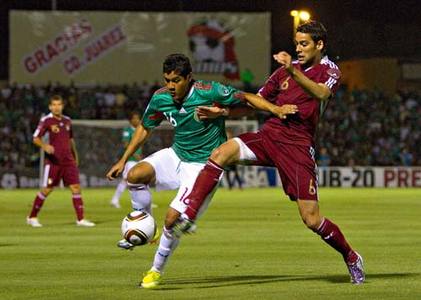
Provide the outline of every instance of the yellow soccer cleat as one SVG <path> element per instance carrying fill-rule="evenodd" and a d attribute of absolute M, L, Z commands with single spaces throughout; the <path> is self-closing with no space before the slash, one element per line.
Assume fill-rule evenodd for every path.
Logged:
<path fill-rule="evenodd" d="M 141 283 L 141 286 L 146 289 L 151 289 L 155 288 L 160 284 L 161 278 L 161 273 L 157 271 L 155 271 L 151 269 L 144 276 Z"/>

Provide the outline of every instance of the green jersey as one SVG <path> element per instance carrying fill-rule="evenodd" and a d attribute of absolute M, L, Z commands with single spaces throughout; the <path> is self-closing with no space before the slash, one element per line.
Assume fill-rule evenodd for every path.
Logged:
<path fill-rule="evenodd" d="M 166 118 L 175 130 L 174 141 L 172 147 L 182 161 L 191 162 L 206 162 L 213 150 L 226 141 L 225 122 L 225 118 L 221 117 L 205 120 L 199 120 L 195 112 L 196 106 L 229 106 L 241 103 L 243 99 L 243 94 L 238 90 L 228 86 L 223 85 L 217 82 L 199 80 L 194 82 L 188 94 L 182 103 L 176 103 L 166 88 L 162 88 L 153 95 L 145 111 L 142 122 L 145 128 L 151 129 L 157 126 Z"/>
<path fill-rule="evenodd" d="M 126 127 L 123 129 L 122 140 L 124 143 L 128 143 L 130 142 L 135 131 L 135 128 L 131 126 L 127 127 Z M 128 161 L 137 161 L 139 160 L 135 158 L 134 155 L 139 155 L 139 157 L 142 153 L 142 151 L 140 147 L 139 149 L 137 149 L 133 155 L 128 158 Z"/>

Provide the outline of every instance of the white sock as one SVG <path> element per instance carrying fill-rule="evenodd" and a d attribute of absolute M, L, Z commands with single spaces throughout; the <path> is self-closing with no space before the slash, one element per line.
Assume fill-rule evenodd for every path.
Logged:
<path fill-rule="evenodd" d="M 128 187 L 131 197 L 132 204 L 132 208 L 135 210 L 142 210 L 147 212 L 151 215 L 151 206 L 152 196 L 148 186 L 143 184 L 133 184 L 129 182 L 128 183 Z"/>
<path fill-rule="evenodd" d="M 179 244 L 179 239 L 172 236 L 172 230 L 169 230 L 164 227 L 163 229 L 163 233 L 161 236 L 159 246 L 156 252 L 153 263 L 152 270 L 157 271 L 162 273 L 167 262 L 169 258 Z"/>
<path fill-rule="evenodd" d="M 122 194 L 126 188 L 127 187 L 127 183 L 126 180 L 122 179 L 117 186 L 113 197 L 111 201 L 112 203 L 116 203 L 119 204 L 119 201 Z"/>

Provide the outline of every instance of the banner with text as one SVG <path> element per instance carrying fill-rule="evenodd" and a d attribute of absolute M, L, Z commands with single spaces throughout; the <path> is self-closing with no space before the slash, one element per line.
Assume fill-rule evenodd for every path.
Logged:
<path fill-rule="evenodd" d="M 379 188 L 421 188 L 421 166 L 419 167 L 331 167 L 319 168 L 319 187 L 356 188 L 368 188 L 372 187 Z M 240 177 L 244 187 L 265 187 L 282 186 L 277 170 L 273 168 L 246 166 L 239 166 L 238 169 Z M 8 170 L 0 168 L 0 188 L 10 189 L 19 188 L 37 188 L 39 184 L 39 179 L 38 172 L 34 169 L 23 171 L 18 171 Z M 105 177 L 82 170 L 80 172 L 81 185 L 85 187 L 95 187 L 114 186 L 116 182 L 110 182 Z M 221 184 L 226 187 L 228 182 L 226 176 L 224 176 Z M 233 183 L 234 181 L 234 175 L 231 171 L 228 175 Z M 237 181 L 234 186 L 238 187 Z"/>
<path fill-rule="evenodd" d="M 198 78 L 228 82 L 239 80 L 242 71 L 251 72 L 258 83 L 262 83 L 268 76 L 270 69 L 270 13 L 169 13 L 133 12 L 78 12 L 10 11 L 10 49 L 9 54 L 10 82 L 44 84 L 49 81 L 57 81 L 66 84 L 72 81 L 78 84 L 103 84 L 112 83 L 117 84 L 137 82 L 145 80 L 151 82 L 162 79 L 162 60 L 170 53 L 184 53 L 191 58 L 195 74 Z"/>

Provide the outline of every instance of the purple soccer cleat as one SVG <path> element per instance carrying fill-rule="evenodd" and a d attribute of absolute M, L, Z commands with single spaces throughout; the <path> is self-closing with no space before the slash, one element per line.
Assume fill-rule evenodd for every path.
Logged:
<path fill-rule="evenodd" d="M 357 285 L 362 284 L 365 280 L 365 276 L 363 266 L 363 260 L 361 256 L 356 251 L 355 253 L 358 257 L 355 262 L 351 264 L 347 264 L 351 279 L 351 283 Z"/>

